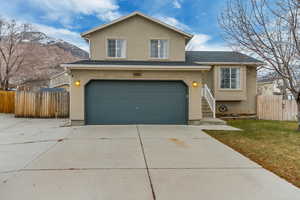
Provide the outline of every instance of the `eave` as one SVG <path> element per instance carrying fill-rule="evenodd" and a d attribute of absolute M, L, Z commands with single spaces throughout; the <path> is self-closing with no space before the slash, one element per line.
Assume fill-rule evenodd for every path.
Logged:
<path fill-rule="evenodd" d="M 189 66 L 168 66 L 150 65 L 152 66 L 146 65 L 136 65 L 138 66 L 130 65 L 93 65 L 75 64 L 62 64 L 59 66 L 69 69 L 92 70 L 135 70 L 154 71 L 209 71 L 211 68 L 211 66 L 197 66 L 193 65 Z"/>
<path fill-rule="evenodd" d="M 196 64 L 207 65 L 245 65 L 260 66 L 265 64 L 261 62 L 195 62 Z"/>

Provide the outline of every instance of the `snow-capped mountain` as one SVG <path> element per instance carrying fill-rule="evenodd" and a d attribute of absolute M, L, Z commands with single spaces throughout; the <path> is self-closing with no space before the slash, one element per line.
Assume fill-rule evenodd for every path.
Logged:
<path fill-rule="evenodd" d="M 62 40 L 47 36 L 45 33 L 39 32 L 28 32 L 26 33 L 25 33 L 23 37 L 23 41 L 30 42 L 34 42 L 47 45 L 54 44 L 60 42 L 65 42 Z"/>
<path fill-rule="evenodd" d="M 27 32 L 23 37 L 23 41 L 26 42 L 30 42 L 37 43 L 43 45 L 49 46 L 50 45 L 55 45 L 64 50 L 69 52 L 76 57 L 83 59 L 85 59 L 89 56 L 87 52 L 79 48 L 78 47 L 63 40 L 47 36 L 45 33 L 39 32 Z"/>
<path fill-rule="evenodd" d="M 87 52 L 79 48 L 78 47 L 63 40 L 50 37 L 45 34 L 41 32 L 27 32 L 23 37 L 23 44 L 18 48 L 23 48 L 27 51 L 25 60 L 23 64 L 17 72 L 13 76 L 11 80 L 11 84 L 18 85 L 30 81 L 45 80 L 45 84 L 49 78 L 55 74 L 62 72 L 64 69 L 60 68 L 60 64 L 65 63 L 77 61 L 83 59 L 88 59 L 89 55 Z M 28 44 L 31 48 L 26 48 Z"/>

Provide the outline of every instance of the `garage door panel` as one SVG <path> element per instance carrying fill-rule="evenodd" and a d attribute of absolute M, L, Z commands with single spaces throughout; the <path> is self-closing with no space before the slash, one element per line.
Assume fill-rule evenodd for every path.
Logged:
<path fill-rule="evenodd" d="M 92 81 L 86 86 L 85 107 L 86 124 L 186 124 L 187 120 L 187 101 L 186 97 L 187 93 L 187 89 L 183 82 L 177 81 Z"/>

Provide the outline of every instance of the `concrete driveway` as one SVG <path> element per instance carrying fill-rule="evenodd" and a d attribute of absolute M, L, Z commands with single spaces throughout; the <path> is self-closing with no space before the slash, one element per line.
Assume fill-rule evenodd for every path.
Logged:
<path fill-rule="evenodd" d="M 74 127 L 59 127 L 63 120 L 23 119 L 16 119 L 9 115 L 0 115 L 0 200 L 18 200 L 22 199 L 39 200 L 64 200 L 68 199 L 77 200 L 114 200 L 118 199 L 127 200 L 195 200 L 199 199 L 214 200 L 260 200 L 264 199 L 281 200 L 287 200 L 300 199 L 300 190 L 224 145 L 213 139 L 202 131 L 201 127 L 189 126 L 169 126 L 149 125 L 127 126 L 96 126 Z"/>

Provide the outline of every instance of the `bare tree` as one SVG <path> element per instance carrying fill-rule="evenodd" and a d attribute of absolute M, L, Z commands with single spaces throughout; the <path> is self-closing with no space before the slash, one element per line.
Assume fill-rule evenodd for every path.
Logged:
<path fill-rule="evenodd" d="M 28 52 L 30 52 L 30 45 L 26 44 L 27 41 L 24 40 L 24 37 L 27 32 L 31 30 L 31 26 L 27 24 L 20 24 L 13 20 L 9 21 L 9 20 L 0 19 L 0 89 L 8 90 L 10 78 L 19 70 L 23 63 L 25 59 Z"/>
<path fill-rule="evenodd" d="M 228 0 L 226 7 L 219 17 L 219 24 L 223 30 L 224 38 L 233 46 L 256 55 L 266 64 L 263 68 L 276 72 L 283 82 L 285 86 L 293 95 L 296 100 L 298 107 L 298 129 L 300 132 L 300 103 L 299 72 L 300 45 L 299 37 L 300 29 L 299 18 L 300 4 L 298 0 Z"/>

